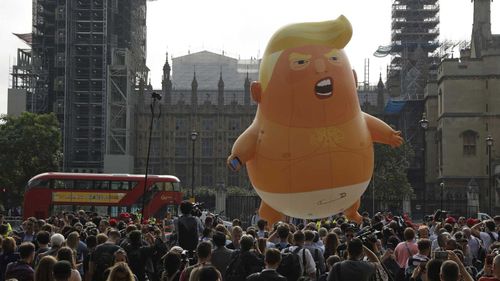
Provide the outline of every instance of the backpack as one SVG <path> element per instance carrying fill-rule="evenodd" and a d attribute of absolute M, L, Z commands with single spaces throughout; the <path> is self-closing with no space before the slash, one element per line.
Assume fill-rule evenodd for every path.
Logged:
<path fill-rule="evenodd" d="M 284 250 L 286 251 L 281 254 L 282 258 L 281 262 L 278 268 L 277 267 L 277 272 L 286 277 L 288 281 L 297 281 L 303 274 L 301 268 L 300 259 L 298 253 L 302 248 L 298 247 L 294 251 L 290 251 L 289 248 Z M 305 251 L 303 251 L 303 260 L 305 261 Z M 305 263 L 304 264 L 304 272 L 305 270 Z"/>
<path fill-rule="evenodd" d="M 128 244 L 124 247 L 127 254 L 128 260 L 128 264 L 133 272 L 137 275 L 140 275 L 139 278 L 145 273 L 145 262 L 142 257 L 141 252 L 141 247 L 133 246 L 129 244 Z"/>
<path fill-rule="evenodd" d="M 316 278 L 319 279 L 319 278 L 323 272 L 321 270 L 320 259 L 319 255 L 320 255 L 319 249 L 315 248 L 314 250 L 313 259 L 315 263 L 316 269 Z"/>
<path fill-rule="evenodd" d="M 233 255 L 229 264 L 226 270 L 226 276 L 225 280 L 228 281 L 236 281 L 245 280 L 248 275 L 246 272 L 245 266 L 242 260 L 240 250 L 236 250 L 233 254 Z"/>
<path fill-rule="evenodd" d="M 102 251 L 102 253 L 97 257 L 96 262 L 96 268 L 95 272 L 98 274 L 102 274 L 106 269 L 110 268 L 113 264 L 114 259 L 114 255 L 108 251 Z"/>

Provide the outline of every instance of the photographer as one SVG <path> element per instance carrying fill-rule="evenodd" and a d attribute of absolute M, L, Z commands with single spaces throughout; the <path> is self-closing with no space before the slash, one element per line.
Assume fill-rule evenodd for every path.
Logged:
<path fill-rule="evenodd" d="M 410 277 L 416 269 L 418 267 L 425 268 L 426 263 L 430 260 L 429 259 L 431 252 L 431 244 L 430 240 L 426 239 L 420 239 L 417 243 L 418 249 L 418 253 L 412 256 L 408 261 L 408 265 L 406 270 L 405 273 L 406 278 Z M 415 278 L 415 280 L 421 280 L 416 278 Z"/>
<path fill-rule="evenodd" d="M 175 228 L 175 232 L 177 239 L 177 244 L 185 250 L 193 252 L 196 248 L 198 244 L 198 239 L 201 235 L 203 231 L 203 225 L 200 219 L 192 215 L 193 209 L 193 204 L 188 201 L 183 201 L 180 206 L 182 216 L 174 222 Z"/>
<path fill-rule="evenodd" d="M 479 279 L 479 281 L 500 281 L 500 256 L 498 255 L 494 257 L 493 261 L 492 276 L 490 277 L 484 276 Z"/>

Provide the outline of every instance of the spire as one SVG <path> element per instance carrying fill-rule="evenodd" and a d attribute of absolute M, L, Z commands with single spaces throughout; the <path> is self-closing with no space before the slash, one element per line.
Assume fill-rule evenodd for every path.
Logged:
<path fill-rule="evenodd" d="M 247 65 L 247 70 L 246 77 L 244 83 L 244 104 L 246 105 L 250 105 L 250 83 L 248 70 L 248 66 Z"/>
<path fill-rule="evenodd" d="M 166 59 L 163 69 L 163 79 L 168 79 L 170 78 L 170 74 L 171 68 L 169 64 L 168 57 L 168 51 L 166 54 Z"/>
<path fill-rule="evenodd" d="M 384 82 L 383 84 L 381 73 L 380 73 L 379 77 L 379 81 L 377 87 L 377 109 L 380 113 L 383 112 L 384 106 L 385 108 L 384 91 Z"/>
<path fill-rule="evenodd" d="M 197 90 L 198 86 L 197 80 L 196 77 L 196 71 L 194 71 L 193 78 L 191 85 L 191 86 L 193 90 Z"/>
<path fill-rule="evenodd" d="M 149 82 L 147 88 L 150 92 L 151 91 L 153 90 L 153 87 L 151 83 L 151 78 L 149 78 Z"/>
<path fill-rule="evenodd" d="M 170 104 L 171 100 L 171 96 L 172 84 L 170 77 L 170 74 L 171 68 L 169 64 L 168 57 L 168 51 L 166 54 L 166 60 L 163 69 L 162 90 L 164 99 L 164 103 L 169 104 Z"/>
<path fill-rule="evenodd" d="M 224 88 L 224 82 L 222 76 L 222 68 L 221 66 L 220 77 L 218 82 L 218 86 L 219 90 L 220 88 Z"/>
<path fill-rule="evenodd" d="M 191 85 L 191 91 L 192 89 L 191 98 L 191 106 L 194 111 L 198 104 L 198 100 L 197 93 L 198 85 L 196 77 L 196 72 L 194 69 L 193 79 Z"/>
<path fill-rule="evenodd" d="M 218 104 L 219 106 L 223 106 L 224 104 L 224 82 L 222 76 L 222 66 L 221 66 L 219 82 L 218 83 Z"/>
<path fill-rule="evenodd" d="M 384 87 L 384 82 L 383 84 L 381 73 L 379 75 L 379 80 L 377 85 L 378 89 L 383 89 Z"/>

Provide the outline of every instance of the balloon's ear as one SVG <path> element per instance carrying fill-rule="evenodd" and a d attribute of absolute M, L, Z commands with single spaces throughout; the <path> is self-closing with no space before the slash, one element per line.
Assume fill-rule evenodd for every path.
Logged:
<path fill-rule="evenodd" d="M 355 80 L 355 84 L 357 88 L 358 83 L 357 74 L 355 70 L 353 68 L 352 72 L 353 71 L 354 78 Z"/>
<path fill-rule="evenodd" d="M 261 99 L 262 90 L 261 83 L 257 81 L 253 81 L 250 88 L 251 92 L 252 98 L 256 103 L 260 103 Z"/>

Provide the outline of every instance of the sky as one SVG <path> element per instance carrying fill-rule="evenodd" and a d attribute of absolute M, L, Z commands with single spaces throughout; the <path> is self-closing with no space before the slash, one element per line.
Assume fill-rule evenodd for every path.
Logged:
<path fill-rule="evenodd" d="M 388 58 L 377 58 L 372 55 L 379 45 L 390 45 L 391 29 L 391 10 L 392 0 L 307 0 L 255 0 L 251 1 L 233 0 L 208 1 L 204 0 L 157 0 L 148 3 L 147 26 L 147 64 L 151 71 L 150 76 L 154 88 L 161 88 L 161 76 L 166 52 L 171 56 L 177 57 L 199 51 L 206 50 L 242 59 L 253 57 L 260 58 L 270 37 L 277 29 L 286 24 L 298 22 L 332 20 L 343 14 L 349 19 L 353 27 L 353 37 L 346 48 L 352 67 L 358 72 L 358 79 L 362 82 L 364 75 L 364 62 L 367 57 L 370 61 L 370 83 L 377 83 L 380 72 L 384 80 Z M 10 84 L 9 72 L 16 57 L 17 48 L 27 48 L 25 44 L 11 33 L 31 33 L 32 0 L 0 0 L 0 115 L 7 112 L 7 90 Z M 440 0 L 440 40 L 470 40 L 472 27 L 473 5 L 470 0 Z M 496 34 L 500 34 L 500 7 L 499 1 L 492 1 L 492 31 Z"/>

